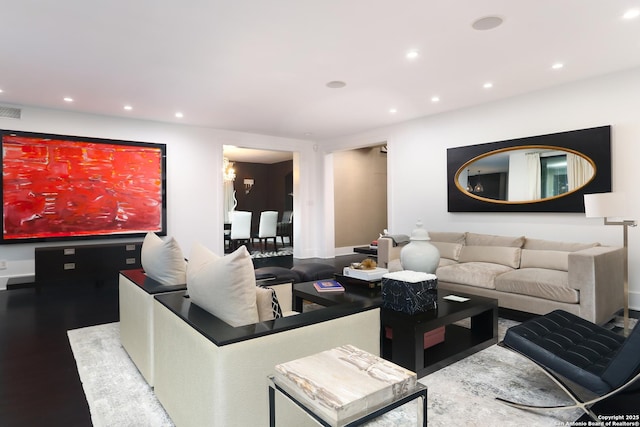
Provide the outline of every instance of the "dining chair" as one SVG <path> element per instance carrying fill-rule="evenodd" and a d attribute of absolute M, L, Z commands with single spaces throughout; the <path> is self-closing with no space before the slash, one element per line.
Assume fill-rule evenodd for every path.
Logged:
<path fill-rule="evenodd" d="M 258 234 L 253 238 L 258 238 L 262 248 L 262 251 L 265 252 L 268 245 L 268 239 L 273 239 L 274 248 L 277 252 L 276 235 L 277 227 L 278 211 L 262 211 L 260 217 L 259 227 Z"/>
<path fill-rule="evenodd" d="M 246 242 L 249 252 L 251 249 L 251 224 L 252 212 L 242 211 L 233 211 L 231 214 L 231 229 L 230 233 L 231 249 L 233 252 L 242 242 Z"/>
<path fill-rule="evenodd" d="M 280 222 L 278 222 L 277 227 L 277 237 L 280 237 L 283 247 L 285 246 L 284 236 L 288 238 L 289 246 L 292 242 L 292 226 L 293 212 L 289 210 L 283 212 L 282 218 Z"/>

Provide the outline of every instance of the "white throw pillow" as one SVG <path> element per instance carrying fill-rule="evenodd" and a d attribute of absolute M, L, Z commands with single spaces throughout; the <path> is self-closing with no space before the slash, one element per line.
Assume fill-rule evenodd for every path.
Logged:
<path fill-rule="evenodd" d="M 192 249 L 187 268 L 187 289 L 192 302 L 234 327 L 255 323 L 259 321 L 256 299 L 256 286 L 255 275 L 252 261 L 246 247 L 242 246 L 231 254 L 221 257 L 212 252 L 201 244 L 196 243 Z"/>
<path fill-rule="evenodd" d="M 186 262 L 181 249 L 177 242 L 173 237 L 163 240 L 154 233 L 147 233 L 144 239 L 141 251 L 141 264 L 146 274 L 153 279 L 165 285 L 182 285 L 186 283 Z"/>

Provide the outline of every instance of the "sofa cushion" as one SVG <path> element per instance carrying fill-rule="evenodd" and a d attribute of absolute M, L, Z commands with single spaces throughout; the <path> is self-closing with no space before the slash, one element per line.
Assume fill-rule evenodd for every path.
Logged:
<path fill-rule="evenodd" d="M 454 260 L 442 257 L 441 256 L 439 263 L 439 267 L 458 264 L 458 262 Z"/>
<path fill-rule="evenodd" d="M 460 244 L 465 244 L 466 232 L 441 232 L 429 231 L 428 233 L 430 238 L 432 242 L 440 242 Z"/>
<path fill-rule="evenodd" d="M 520 268 L 540 268 L 564 271 L 568 271 L 568 258 L 569 252 L 553 250 L 538 250 L 522 249 Z"/>
<path fill-rule="evenodd" d="M 572 252 L 581 250 L 597 246 L 600 246 L 600 244 L 596 242 L 592 243 L 576 243 L 556 241 L 552 241 L 540 239 L 534 239 L 526 238 L 524 244 L 523 249 L 540 250 L 546 250 L 563 251 Z"/>
<path fill-rule="evenodd" d="M 144 238 L 141 250 L 141 264 L 146 274 L 151 278 L 165 285 L 184 285 L 186 282 L 186 262 L 181 249 L 177 242 L 173 237 L 163 240 L 154 233 L 150 232 Z"/>
<path fill-rule="evenodd" d="M 436 272 L 439 282 L 445 282 L 462 284 L 492 289 L 495 289 L 494 279 L 499 275 L 513 270 L 512 268 L 499 264 L 480 262 L 469 262 L 439 267 Z"/>
<path fill-rule="evenodd" d="M 431 241 L 430 243 L 437 248 L 440 254 L 441 259 L 444 258 L 457 261 L 459 258 L 460 252 L 463 246 L 462 244 L 458 243 L 441 242 Z"/>
<path fill-rule="evenodd" d="M 461 263 L 476 262 L 481 262 L 499 264 L 513 268 L 518 268 L 520 265 L 521 249 L 516 247 L 488 246 L 463 246 L 461 249 L 458 261 Z"/>
<path fill-rule="evenodd" d="M 573 289 L 568 286 L 568 273 L 562 271 L 539 268 L 521 268 L 521 269 L 508 272 L 496 277 L 495 282 L 495 289 L 499 291 L 527 295 L 554 301 L 569 303 L 579 303 L 579 291 Z"/>
<path fill-rule="evenodd" d="M 187 288 L 190 298 L 194 303 L 230 325 L 235 327 L 259 322 L 258 310 L 256 303 L 256 281 L 252 262 L 246 247 L 242 246 L 231 254 L 220 257 L 200 244 L 196 243 L 191 252 L 187 270 Z"/>
<path fill-rule="evenodd" d="M 466 245 L 479 246 L 494 246 L 515 247 L 520 248 L 524 245 L 525 237 L 523 236 L 516 237 L 491 235 L 474 233 L 467 233 L 466 238 Z"/>

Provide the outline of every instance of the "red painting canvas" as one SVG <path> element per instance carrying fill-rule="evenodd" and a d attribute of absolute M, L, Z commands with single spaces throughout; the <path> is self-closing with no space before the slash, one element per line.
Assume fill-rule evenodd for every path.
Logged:
<path fill-rule="evenodd" d="M 162 148 L 141 144 L 122 144 L 34 137 L 7 133 L 2 137 L 3 163 L 3 239 L 7 241 L 18 239 L 39 239 L 95 236 L 117 234 L 141 233 L 149 231 L 157 232 L 163 230 L 163 211 Z"/>

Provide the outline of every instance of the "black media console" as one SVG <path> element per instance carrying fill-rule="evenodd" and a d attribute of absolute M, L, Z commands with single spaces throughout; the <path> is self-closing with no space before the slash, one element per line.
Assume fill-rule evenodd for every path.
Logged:
<path fill-rule="evenodd" d="M 101 244 L 93 245 L 76 245 L 72 244 L 63 246 L 35 248 L 35 287 L 83 282 L 87 283 L 92 282 L 98 285 L 110 280 L 117 280 L 119 271 L 141 268 L 141 252 L 142 242 L 130 242 L 126 243 Z"/>

